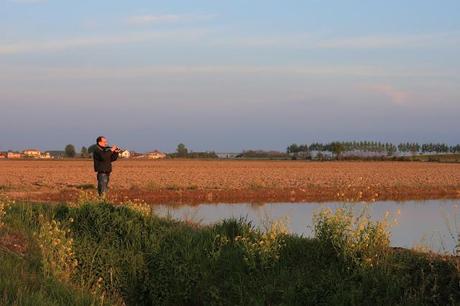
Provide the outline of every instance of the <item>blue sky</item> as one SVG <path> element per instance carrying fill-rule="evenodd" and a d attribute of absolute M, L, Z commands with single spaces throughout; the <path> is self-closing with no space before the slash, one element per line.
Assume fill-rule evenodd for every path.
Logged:
<path fill-rule="evenodd" d="M 283 150 L 290 143 L 310 143 L 314 141 L 355 140 L 440 142 L 459 143 L 458 118 L 460 111 L 460 1 L 319 1 L 128 1 L 0 0 L 0 150 L 36 147 L 43 149 L 62 149 L 68 142 L 78 146 L 91 144 L 98 135 L 106 135 L 112 143 L 140 151 L 155 149 L 173 151 L 180 141 L 193 150 L 237 151 L 254 148 Z"/>

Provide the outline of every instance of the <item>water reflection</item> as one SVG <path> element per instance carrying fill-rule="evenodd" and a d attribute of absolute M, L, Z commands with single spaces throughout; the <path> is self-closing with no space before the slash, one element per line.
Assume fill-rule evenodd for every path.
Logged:
<path fill-rule="evenodd" d="M 376 220 L 384 218 L 385 213 L 389 212 L 392 219 L 396 218 L 396 222 L 391 228 L 391 242 L 392 246 L 409 247 L 425 247 L 437 252 L 446 253 L 454 253 L 460 231 L 460 200 L 431 200 L 427 201 L 408 201 L 402 202 L 386 201 L 370 203 L 353 203 L 353 209 L 359 214 L 363 209 L 367 209 L 372 219 Z M 246 203 L 234 204 L 209 204 L 173 206 L 169 205 L 158 205 L 153 207 L 156 214 L 163 216 L 170 216 L 177 219 L 190 220 L 204 224 L 210 224 L 226 218 L 237 217 L 243 217 L 253 222 L 255 226 L 263 227 L 272 220 L 284 218 L 291 232 L 307 236 L 312 236 L 312 217 L 314 213 L 324 208 L 330 208 L 334 210 L 345 205 L 341 202 L 330 202 L 328 203 L 285 203 L 251 204 Z"/>

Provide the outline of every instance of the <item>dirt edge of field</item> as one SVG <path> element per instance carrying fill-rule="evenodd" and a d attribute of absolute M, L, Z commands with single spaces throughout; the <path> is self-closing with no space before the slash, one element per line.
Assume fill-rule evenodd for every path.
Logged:
<path fill-rule="evenodd" d="M 421 200 L 448 199 L 460 199 L 460 189 L 456 187 L 431 189 L 404 188 L 396 189 L 368 190 L 364 188 L 354 188 L 350 190 L 340 190 L 333 188 L 317 188 L 309 190 L 301 188 L 292 188 L 276 189 L 270 188 L 222 190 L 189 190 L 185 189 L 173 190 L 161 190 L 152 191 L 134 188 L 110 190 L 109 199 L 115 203 L 119 203 L 130 200 L 141 200 L 149 204 L 188 204 L 211 203 L 264 203 L 287 202 L 312 202 L 343 201 L 347 202 L 368 201 L 368 202 L 389 200 L 396 201 Z M 76 189 L 67 189 L 56 192 L 6 192 L 5 194 L 12 199 L 39 202 L 65 202 L 77 200 L 84 191 Z M 95 190 L 85 192 L 96 195 Z"/>

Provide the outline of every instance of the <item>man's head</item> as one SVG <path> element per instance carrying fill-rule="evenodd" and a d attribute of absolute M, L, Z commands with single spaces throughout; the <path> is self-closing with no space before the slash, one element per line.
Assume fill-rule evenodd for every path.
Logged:
<path fill-rule="evenodd" d="M 101 136 L 97 137 L 97 144 L 102 147 L 106 147 L 107 145 L 107 140 L 104 136 Z"/>

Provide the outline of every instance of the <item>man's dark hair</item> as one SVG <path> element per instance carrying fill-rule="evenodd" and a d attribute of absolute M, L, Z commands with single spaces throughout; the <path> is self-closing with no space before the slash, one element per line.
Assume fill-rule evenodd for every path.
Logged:
<path fill-rule="evenodd" d="M 104 138 L 106 138 L 104 136 L 100 136 L 98 137 L 97 138 L 96 142 L 97 144 Z"/>

